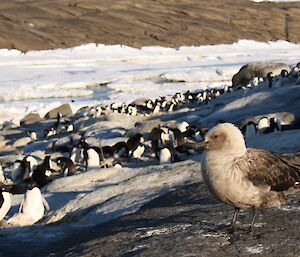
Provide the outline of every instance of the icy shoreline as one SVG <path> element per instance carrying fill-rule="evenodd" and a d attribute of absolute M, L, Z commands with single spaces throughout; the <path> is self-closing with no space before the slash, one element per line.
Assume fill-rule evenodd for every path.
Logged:
<path fill-rule="evenodd" d="M 231 78 L 241 66 L 249 62 L 262 61 L 288 62 L 289 65 L 295 65 L 300 55 L 300 45 L 282 41 L 262 43 L 249 40 L 241 40 L 231 45 L 200 46 L 173 48 L 168 48 L 155 46 L 151 47 L 134 48 L 121 45 L 108 46 L 104 45 L 89 44 L 67 49 L 59 49 L 43 51 L 30 51 L 25 54 L 15 50 L 0 49 L 0 60 L 1 71 L 0 88 L 2 93 L 0 97 L 0 121 L 12 120 L 16 123 L 28 113 L 38 111 L 42 117 L 50 109 L 63 103 L 70 101 L 74 112 L 82 106 L 95 104 L 100 101 L 104 103 L 123 102 L 127 103 L 133 100 L 146 95 L 153 99 L 159 96 L 172 95 L 178 92 L 218 87 L 231 84 Z M 97 96 L 91 87 L 97 88 L 104 83 L 108 90 Z"/>

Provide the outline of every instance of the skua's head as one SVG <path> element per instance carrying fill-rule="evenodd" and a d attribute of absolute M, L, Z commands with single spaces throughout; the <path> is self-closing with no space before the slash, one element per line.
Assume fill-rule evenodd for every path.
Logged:
<path fill-rule="evenodd" d="M 245 142 L 242 134 L 240 130 L 234 125 L 230 123 L 221 123 L 212 128 L 206 135 L 205 138 L 205 148 L 209 151 L 223 151 L 227 153 L 232 152 L 235 156 L 244 154 L 246 150 Z"/>

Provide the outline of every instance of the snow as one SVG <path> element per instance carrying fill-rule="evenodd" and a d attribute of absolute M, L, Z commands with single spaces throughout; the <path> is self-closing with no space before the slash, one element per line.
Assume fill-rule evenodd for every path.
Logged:
<path fill-rule="evenodd" d="M 146 95 L 150 98 L 193 90 L 230 85 L 232 75 L 236 73 L 242 65 L 250 62 L 261 61 L 288 62 L 289 65 L 296 65 L 300 52 L 300 45 L 282 41 L 261 43 L 250 40 L 241 40 L 231 45 L 184 46 L 177 48 L 170 48 L 155 46 L 136 48 L 120 45 L 109 46 L 98 44 L 88 44 L 67 49 L 60 49 L 41 51 L 30 51 L 24 54 L 17 50 L 0 49 L 0 87 L 1 91 L 0 100 L 0 121 L 11 120 L 17 122 L 28 113 L 34 111 L 43 115 L 52 108 L 56 107 L 62 103 L 76 101 L 71 103 L 74 111 L 85 104 L 93 105 L 100 101 L 109 103 L 114 102 L 130 102 L 135 99 Z"/>

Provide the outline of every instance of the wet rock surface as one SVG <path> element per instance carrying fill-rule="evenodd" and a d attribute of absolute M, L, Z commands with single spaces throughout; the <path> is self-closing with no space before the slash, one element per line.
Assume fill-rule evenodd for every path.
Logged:
<path fill-rule="evenodd" d="M 289 203 L 279 209 L 261 209 L 257 218 L 254 234 L 249 234 L 248 229 L 251 217 L 251 210 L 242 211 L 238 217 L 238 228 L 233 232 L 227 226 L 233 215 L 233 208 L 217 201 L 207 191 L 202 183 L 195 183 L 172 192 L 150 202 L 135 214 L 128 215 L 118 219 L 71 235 L 67 238 L 48 246 L 33 256 L 254 256 L 258 255 L 265 256 L 299 256 L 300 247 L 299 243 L 300 194 L 291 197 Z"/>

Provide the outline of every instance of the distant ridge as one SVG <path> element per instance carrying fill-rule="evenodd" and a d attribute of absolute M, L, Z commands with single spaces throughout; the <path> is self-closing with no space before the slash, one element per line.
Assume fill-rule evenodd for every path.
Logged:
<path fill-rule="evenodd" d="M 258 3 L 247 0 L 216 0 L 212 1 L 198 0 L 168 1 L 161 0 L 153 1 L 133 1 L 127 0 L 105 1 L 88 0 L 74 1 L 47 0 L 19 1 L 2 0 L 0 6 L 0 48 L 14 48 L 24 51 L 70 47 L 85 43 L 122 44 L 137 47 L 148 45 L 159 45 L 171 47 L 176 47 L 184 45 L 201 45 L 227 43 L 232 43 L 240 39 L 251 39 L 259 41 L 282 40 L 287 40 L 291 42 L 300 42 L 300 2 L 292 2 L 272 3 L 268 2 Z"/>

